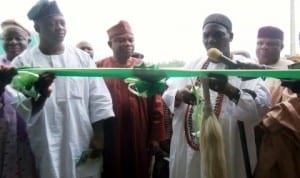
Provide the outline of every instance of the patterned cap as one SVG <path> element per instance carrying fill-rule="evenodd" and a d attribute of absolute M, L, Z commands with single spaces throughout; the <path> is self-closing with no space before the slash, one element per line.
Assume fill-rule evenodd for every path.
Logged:
<path fill-rule="evenodd" d="M 133 34 L 130 26 L 128 22 L 123 20 L 122 19 L 119 23 L 113 26 L 107 30 L 107 31 L 109 38 L 110 39 L 114 37 L 115 36 L 127 33 Z"/>
<path fill-rule="evenodd" d="M 16 28 L 20 29 L 25 32 L 29 37 L 32 34 L 28 31 L 30 30 L 28 30 L 19 23 L 13 19 L 8 19 L 6 20 L 1 23 L 1 27 L 3 31 L 4 32 L 12 28 Z"/>

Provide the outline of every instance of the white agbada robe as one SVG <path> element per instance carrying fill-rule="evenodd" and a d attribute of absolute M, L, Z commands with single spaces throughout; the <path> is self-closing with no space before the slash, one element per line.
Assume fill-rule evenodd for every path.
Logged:
<path fill-rule="evenodd" d="M 249 153 L 251 168 L 253 173 L 256 163 L 256 149 L 255 145 L 254 132 L 253 128 L 267 111 L 270 104 L 270 95 L 268 90 L 265 86 L 263 80 L 259 78 L 242 82 L 240 78 L 236 77 L 229 77 L 228 79 L 229 83 L 240 89 L 249 89 L 255 92 L 257 96 L 255 99 L 248 93 L 241 90 L 241 95 L 237 105 L 226 96 L 224 96 L 221 113 L 220 112 L 219 120 L 223 131 L 223 135 L 225 142 L 225 148 L 226 162 L 228 170 L 228 178 L 246 178 L 246 174 L 239 132 L 237 123 L 238 119 L 244 122 L 248 149 Z M 163 99 L 174 114 L 172 125 L 173 129 L 173 133 L 171 141 L 170 152 L 170 178 L 201 178 L 200 159 L 200 153 L 191 148 L 187 143 L 184 127 L 184 121 L 187 105 L 184 103 L 177 107 L 174 106 L 176 92 L 189 84 L 190 85 L 194 82 L 196 78 L 172 78 L 167 81 L 168 88 L 163 95 Z M 193 61 L 187 64 L 184 68 L 189 69 L 200 69 L 207 58 L 204 59 Z M 207 69 L 224 69 L 226 65 L 222 64 L 210 63 Z M 212 106 L 214 107 L 218 93 L 210 90 L 211 100 Z M 233 57 L 235 60 L 244 61 L 247 59 L 237 55 Z"/>
<path fill-rule="evenodd" d="M 93 131 L 92 124 L 100 120 L 114 116 L 111 97 L 103 79 L 98 77 L 57 77 L 52 85 L 53 90 L 50 96 L 47 100 L 43 109 L 38 113 L 27 120 L 27 128 L 31 144 L 39 171 L 41 178 L 80 178 L 87 177 L 92 178 L 100 176 L 100 168 L 101 160 L 96 160 L 82 165 L 76 168 L 76 162 L 83 151 L 88 149 L 90 141 L 93 135 Z M 37 46 L 25 51 L 13 61 L 13 65 L 19 67 L 23 66 L 53 68 L 95 68 L 95 64 L 88 55 L 77 48 L 65 45 L 64 53 L 60 55 L 44 55 Z"/>

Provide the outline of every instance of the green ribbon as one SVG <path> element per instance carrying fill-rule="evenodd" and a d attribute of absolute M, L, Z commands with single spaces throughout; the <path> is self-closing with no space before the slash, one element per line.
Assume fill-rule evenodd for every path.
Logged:
<path fill-rule="evenodd" d="M 193 136 L 197 137 L 198 139 L 200 136 L 200 130 L 199 132 L 201 125 L 201 121 L 203 117 L 203 106 L 204 100 L 202 96 L 201 97 L 202 92 L 202 88 L 201 88 L 198 86 L 193 85 L 192 88 L 192 92 L 194 95 L 196 99 L 196 102 L 194 106 L 191 106 L 194 110 L 192 114 L 192 123 L 193 121 L 192 128 L 192 132 Z"/>
<path fill-rule="evenodd" d="M 66 77 L 98 77 L 121 78 L 126 78 L 125 80 L 128 84 L 128 89 L 133 93 L 139 96 L 146 97 L 153 96 L 151 95 L 162 93 L 165 88 L 165 82 L 166 78 L 173 77 L 203 77 L 209 74 L 217 74 L 229 76 L 248 77 L 252 78 L 259 77 L 267 77 L 285 79 L 300 79 L 300 69 L 280 69 L 258 70 L 234 69 L 229 70 L 227 69 L 221 69 L 217 70 L 207 69 L 203 70 L 191 69 L 165 68 L 159 68 L 155 65 L 148 65 L 142 64 L 133 68 L 37 68 L 23 67 L 17 69 L 20 74 L 29 73 L 40 74 L 47 71 L 52 72 L 57 76 Z M 17 82 L 15 82 L 18 87 L 14 87 L 24 92 L 25 91 L 28 95 L 28 87 L 26 83 L 20 84 Z M 29 93 L 30 95 L 37 96 L 33 93 Z M 20 86 L 24 85 L 25 89 Z"/>
<path fill-rule="evenodd" d="M 211 73 L 214 74 L 219 74 L 228 76 L 251 77 L 267 77 L 287 79 L 300 79 L 300 69 L 280 69 L 258 70 L 239 69 L 235 69 L 227 70 L 229 69 L 218 70 L 204 69 L 206 70 L 187 69 L 165 68 L 156 69 L 152 69 L 144 68 L 146 69 L 138 68 L 29 68 L 19 68 L 18 71 L 25 71 L 34 73 L 39 74 L 47 71 L 52 72 L 57 76 L 80 77 L 99 77 L 122 78 L 126 78 L 139 76 L 143 78 L 151 80 L 152 76 L 155 80 L 159 78 L 170 77 L 189 77 L 206 76 Z"/>

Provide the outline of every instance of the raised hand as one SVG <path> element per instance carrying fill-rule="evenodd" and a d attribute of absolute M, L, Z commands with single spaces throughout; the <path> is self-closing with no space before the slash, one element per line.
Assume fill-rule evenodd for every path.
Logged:
<path fill-rule="evenodd" d="M 11 83 L 12 79 L 17 73 L 17 71 L 15 67 L 9 67 L 4 65 L 0 65 L 0 88 L 1 92 L 3 92 L 6 85 Z"/>
<path fill-rule="evenodd" d="M 194 94 L 193 94 L 191 90 L 192 86 L 190 85 L 188 85 L 183 88 L 177 91 L 176 95 L 176 99 L 182 101 L 187 104 L 193 105 L 196 104 L 196 98 Z"/>
<path fill-rule="evenodd" d="M 210 74 L 208 75 L 209 81 L 209 88 L 217 92 L 222 93 L 223 93 L 225 88 L 228 83 L 228 79 L 227 76 L 216 74 Z"/>
<path fill-rule="evenodd" d="M 49 97 L 51 93 L 52 89 L 51 90 L 50 86 L 53 82 L 55 78 L 56 78 L 54 73 L 50 72 L 45 72 L 39 75 L 39 79 L 34 83 L 34 86 L 37 92 L 39 92 L 42 97 Z"/>

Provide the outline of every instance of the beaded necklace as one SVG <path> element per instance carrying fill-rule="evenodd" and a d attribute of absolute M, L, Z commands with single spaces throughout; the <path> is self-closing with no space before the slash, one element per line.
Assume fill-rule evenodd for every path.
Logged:
<path fill-rule="evenodd" d="M 193 126 L 192 118 L 193 112 L 194 110 L 192 105 L 188 105 L 185 114 L 185 123 L 184 121 L 185 136 L 188 144 L 193 150 L 198 151 L 199 151 L 199 137 L 198 137 L 194 134 L 191 133 Z M 222 105 L 224 97 L 224 94 L 218 93 L 218 97 L 217 95 L 216 100 L 214 107 L 214 112 L 217 118 L 219 118 L 220 112 L 221 114 Z M 207 61 L 202 65 L 201 69 L 207 69 L 208 66 L 210 62 L 209 60 L 205 60 Z M 200 85 L 201 81 L 200 82 L 200 77 L 197 77 L 196 82 L 195 80 L 195 85 Z"/>

